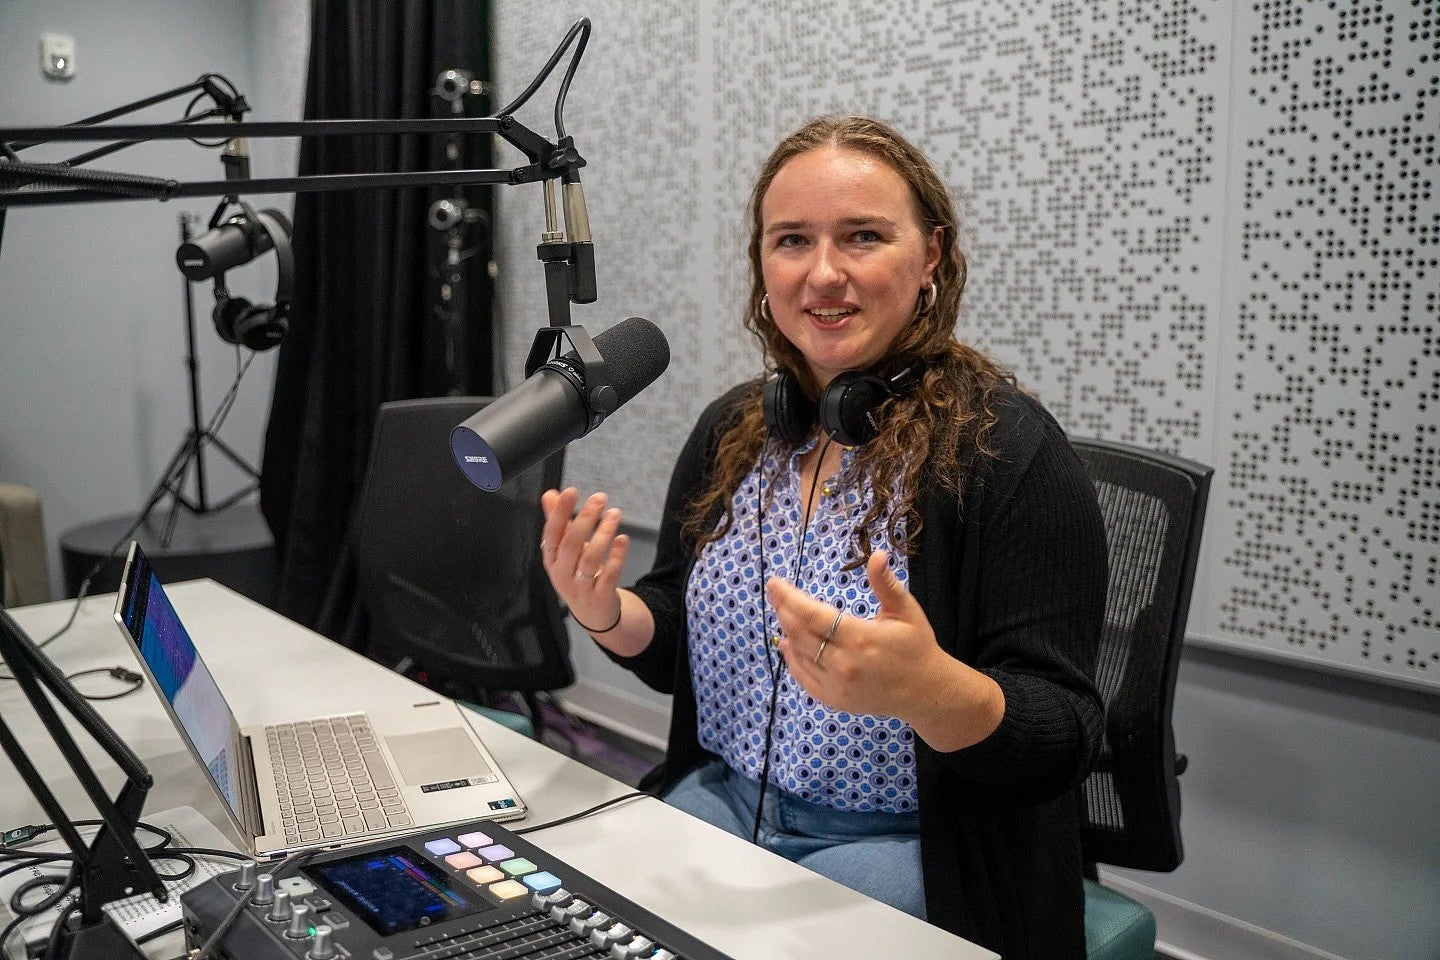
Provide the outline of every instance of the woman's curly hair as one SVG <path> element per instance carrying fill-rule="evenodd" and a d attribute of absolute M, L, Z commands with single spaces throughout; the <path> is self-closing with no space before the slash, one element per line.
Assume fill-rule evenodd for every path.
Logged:
<path fill-rule="evenodd" d="M 965 479 L 981 457 L 994 456 L 986 439 L 996 419 L 991 400 L 997 387 L 1014 379 L 978 350 L 959 342 L 954 334 L 967 274 L 966 260 L 958 244 L 956 211 L 948 190 L 924 155 L 885 121 L 859 116 L 813 118 L 781 141 L 763 164 L 749 200 L 750 237 L 748 247 L 751 287 L 742 322 L 760 342 L 766 372 L 788 371 L 813 402 L 820 392 L 801 353 L 784 337 L 761 303 L 765 295 L 762 267 L 762 202 L 776 174 L 791 158 L 827 146 L 860 152 L 885 162 L 909 184 L 923 233 L 942 230 L 940 259 L 934 273 L 936 296 L 917 290 L 917 315 L 900 333 L 874 373 L 888 378 L 919 359 L 925 365 L 917 388 L 882 403 L 875 415 L 880 435 L 859 449 L 851 470 L 868 479 L 875 493 L 867 514 L 853 532 L 854 556 L 848 566 L 861 566 L 871 550 L 871 531 L 888 515 L 887 535 L 898 548 L 905 549 L 922 526 L 916 503 L 922 484 L 938 483 L 961 498 Z M 731 521 L 730 502 L 744 478 L 754 467 L 768 437 L 762 406 L 762 376 L 722 431 L 708 486 L 696 493 L 685 519 L 686 538 L 698 549 L 727 532 Z"/>

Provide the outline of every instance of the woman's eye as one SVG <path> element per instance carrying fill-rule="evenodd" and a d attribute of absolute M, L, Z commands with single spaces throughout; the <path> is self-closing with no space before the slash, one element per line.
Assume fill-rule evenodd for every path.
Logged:
<path fill-rule="evenodd" d="M 792 247 L 802 245 L 805 239 L 798 234 L 787 234 L 777 237 L 776 246 L 781 247 Z"/>
<path fill-rule="evenodd" d="M 854 239 L 858 242 L 863 243 L 873 243 L 878 242 L 881 238 L 877 231 L 869 230 L 861 230 L 854 235 Z"/>

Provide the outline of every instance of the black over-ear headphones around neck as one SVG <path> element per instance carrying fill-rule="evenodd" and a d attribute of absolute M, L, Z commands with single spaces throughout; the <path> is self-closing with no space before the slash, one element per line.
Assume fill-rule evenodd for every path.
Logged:
<path fill-rule="evenodd" d="M 846 371 L 836 376 L 826 387 L 817 405 L 809 399 L 794 374 L 784 369 L 764 384 L 763 411 L 766 426 L 775 437 L 792 445 L 804 440 L 817 422 L 840 444 L 853 447 L 869 442 L 879 433 L 874 418 L 875 410 L 888 398 L 909 392 L 918 384 L 925 369 L 924 361 L 916 360 L 888 379 L 866 371 Z"/>
<path fill-rule="evenodd" d="M 245 216 L 232 218 L 229 222 L 243 230 L 254 252 L 260 250 L 259 231 L 263 232 L 276 252 L 277 266 L 277 287 L 273 304 L 254 304 L 242 297 L 232 297 L 226 288 L 223 271 L 214 274 L 215 306 L 211 314 L 217 333 L 225 342 L 244 346 L 256 351 L 266 350 L 279 344 L 287 331 L 294 284 L 294 262 L 288 227 L 279 211 L 267 209 L 257 213 L 245 200 L 236 198 L 234 202 L 242 208 Z M 229 200 L 216 211 L 211 224 L 214 229 Z"/>
<path fill-rule="evenodd" d="M 834 441 L 851 448 L 868 442 L 879 435 L 874 413 L 886 399 L 909 392 L 919 383 L 927 364 L 918 359 L 888 378 L 864 371 L 848 371 L 838 374 L 825 388 L 818 404 L 810 400 L 793 372 L 783 369 L 765 383 L 762 400 L 764 420 L 770 435 L 790 445 L 804 441 L 818 421 Z M 761 802 L 757 804 L 751 840 L 757 843 L 770 766 L 772 736 L 777 712 L 780 678 L 772 665 L 769 715 L 766 722 L 760 780 Z M 823 444 L 816 459 L 810 487 L 811 502 L 804 509 L 792 582 L 799 586 L 806 552 L 806 532 L 826 450 Z M 763 497 L 764 467 L 763 456 L 756 491 L 756 522 L 763 520 Z M 760 592 L 764 598 L 765 548 L 761 544 L 758 557 Z M 764 639 L 768 625 L 762 614 L 761 634 Z M 773 663 L 767 646 L 767 664 Z M 778 663 L 783 671 L 783 658 Z"/>

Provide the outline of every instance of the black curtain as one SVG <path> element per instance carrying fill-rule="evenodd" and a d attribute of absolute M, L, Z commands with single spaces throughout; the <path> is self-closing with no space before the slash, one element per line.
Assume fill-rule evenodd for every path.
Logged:
<path fill-rule="evenodd" d="M 382 401 L 427 396 L 490 392 L 491 351 L 489 254 L 490 188 L 310 192 L 297 195 L 294 220 L 296 289 L 289 331 L 281 346 L 261 471 L 261 508 L 276 541 L 281 567 L 275 607 L 286 616 L 338 639 L 355 629 L 356 608 L 345 562 L 346 544 L 367 460 L 375 412 Z M 305 119 L 387 119 L 453 116 L 452 105 L 434 92 L 440 71 L 459 68 L 488 81 L 489 0 L 313 0 Z M 493 166 L 488 136 L 448 143 L 442 136 L 306 137 L 300 147 L 299 174 L 391 172 Z M 469 229 L 464 272 L 466 323 L 446 323 L 439 293 L 445 257 L 445 237 L 428 223 L 430 204 L 443 197 L 459 197 L 483 213 Z M 463 98 L 464 114 L 484 117 L 494 108 L 482 95 Z"/>

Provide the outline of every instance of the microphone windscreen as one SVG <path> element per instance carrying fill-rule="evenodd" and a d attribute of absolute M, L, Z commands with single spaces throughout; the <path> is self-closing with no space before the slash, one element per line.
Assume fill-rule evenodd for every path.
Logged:
<path fill-rule="evenodd" d="M 593 337 L 595 347 L 605 361 L 609 380 L 617 395 L 617 405 L 623 405 L 656 380 L 666 369 L 670 360 L 668 341 L 658 327 L 649 320 L 631 316 Z M 567 357 L 578 360 L 573 351 Z"/>

